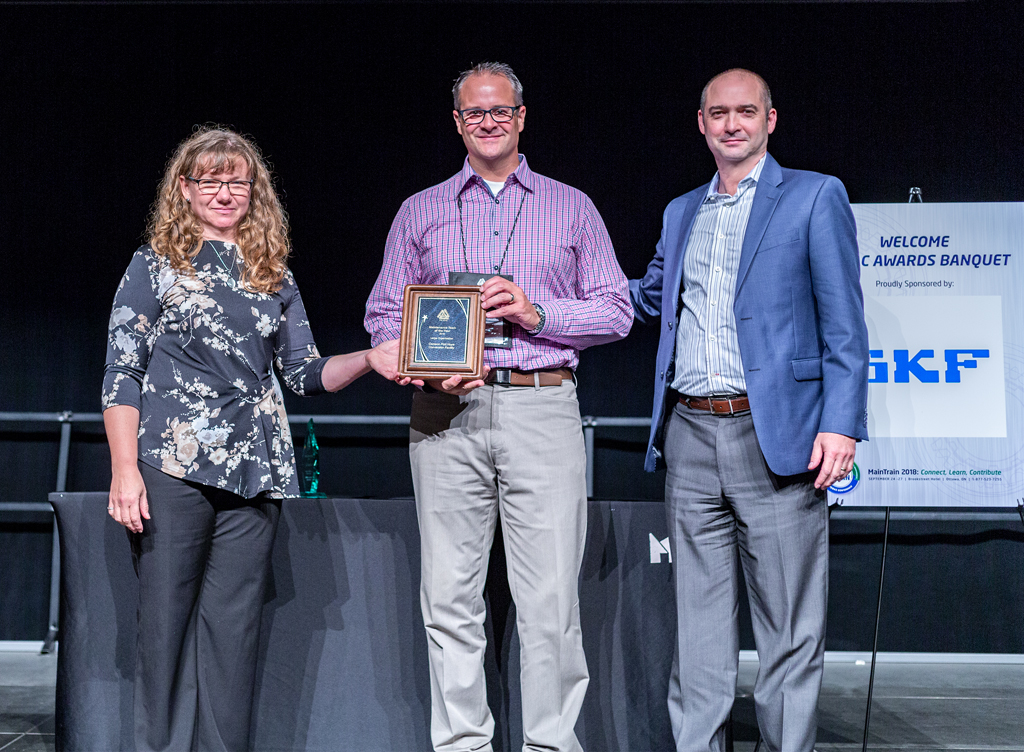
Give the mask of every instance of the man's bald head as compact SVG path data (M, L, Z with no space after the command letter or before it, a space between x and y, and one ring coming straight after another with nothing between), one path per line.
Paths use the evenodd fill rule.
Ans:
M703 89L700 100L700 108L701 112L705 112L707 97L710 88L715 82L724 77L734 75L738 75L750 77L758 83L761 93L761 97L766 115L771 111L772 107L771 93L767 82L759 75L749 70L741 68L734 68L721 72L709 80Z

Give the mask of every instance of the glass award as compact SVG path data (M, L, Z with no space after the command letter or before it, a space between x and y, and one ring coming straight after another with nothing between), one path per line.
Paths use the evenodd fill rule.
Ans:
M302 488L301 497L306 498L325 498L325 494L319 491L319 479L320 475L319 464L319 448L312 418L307 422L307 433L302 452L300 470L300 476Z

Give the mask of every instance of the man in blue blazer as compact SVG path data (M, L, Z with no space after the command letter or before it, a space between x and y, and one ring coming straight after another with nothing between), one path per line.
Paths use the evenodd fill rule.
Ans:
M868 344L860 285L855 223L843 184L832 176L781 168L766 150L777 120L767 83L751 71L734 69L715 76L703 91L697 121L719 169L712 182L674 200L665 210L661 239L644 278L629 283L637 321L661 324L652 427L645 468L667 465L666 497L678 615L677 641L669 692L669 709L678 752L724 751L726 724L735 694L738 657L738 567L743 566L760 665L754 696L760 730L769 752L809 752L814 746L823 659L828 572L827 488L852 470L856 441L866 439Z

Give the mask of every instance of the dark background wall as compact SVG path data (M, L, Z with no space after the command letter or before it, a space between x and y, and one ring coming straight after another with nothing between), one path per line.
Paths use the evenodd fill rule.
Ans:
M391 220L404 198L457 172L466 153L452 123L450 87L459 70L495 58L512 64L524 84L529 117L520 145L535 170L588 192L601 212L627 276L641 276L658 239L662 211L670 199L710 179L715 166L694 121L700 89L709 77L730 66L752 67L770 82L780 120L769 147L781 164L838 175L855 203L905 201L909 186L921 186L926 201L1024 201L1020 119L1023 10L1011 2L797 3L520 3L158 4L0 5L0 244L6 269L0 277L0 410L98 411L107 319L114 290L141 235L166 159L196 123L216 121L253 135L272 163L292 223L295 252L292 262L321 351L330 354L368 346L361 320ZM324 429L324 487L331 494L392 496L411 494L402 429ZM582 410L588 415L642 416L650 412L655 331L638 326L626 341L585 352L580 370ZM56 432L0 423L0 500L42 501L55 484ZM599 434L598 494L615 498L658 498L661 479L641 473L644 430ZM372 375L335 396L287 400L292 413L407 414L409 393ZM103 490L110 481L102 433L77 428L68 490Z
M772 86L780 121L769 147L782 164L839 175L854 202L904 201L910 186L922 186L926 201L1002 201L1024 199L1019 117L1022 13L1019 3L681 3L207 4L0 5L0 241L6 266L0 315L0 410L98 411L106 325L113 291L142 235L146 215L167 157L197 122L219 121L253 135L273 164L293 227L295 271L323 354L367 346L361 320L392 218L404 198L457 172L465 152L451 120L450 86L458 71L484 59L507 60L523 79L529 118L520 146L534 169L587 191L602 213L627 276L641 276L658 238L662 210L670 199L710 179L715 166L694 121L700 89L711 74L741 65L762 72ZM580 371L584 414L640 416L650 412L655 331L639 325L626 341L585 352ZM371 375L338 395L288 402L292 412L405 414L410 394ZM37 446L3 433L0 452L0 498L52 491L50 464L36 465ZM643 496L659 486L639 473L638 434L615 437L622 467L611 473ZM372 462L367 489L352 478L324 478L331 493L408 492L405 472L378 477ZM74 490L96 490L107 483L102 461L73 470ZM384 432L383 444L396 449L394 433Z
M365 347L361 318L392 218L405 197L459 170L465 151L451 120L450 86L457 71L485 58L509 61L523 80L529 118L520 147L537 171L584 189L602 213L627 276L642 275L658 236L662 210L671 198L710 179L715 167L696 125L697 98L706 79L724 68L741 64L761 72L772 86L780 121L769 147L782 164L839 175L854 202L905 201L909 185L920 185L926 201L1000 201L1024 199L1020 154L1021 10L1018 3L737 4L564 4L122 5L0 7L0 239L5 253L0 409L97 410L106 324L113 291L142 235L146 215L167 157L195 123L217 121L252 134L273 163L294 230L294 267L323 353ZM640 327L627 341L587 352L582 368L584 412L639 416L649 411L654 336ZM290 406L304 411L404 413L408 393L369 377L340 395Z

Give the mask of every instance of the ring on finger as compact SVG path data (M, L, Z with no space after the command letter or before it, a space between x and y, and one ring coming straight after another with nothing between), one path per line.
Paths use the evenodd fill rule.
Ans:
M510 304L514 303L515 299L515 297L513 293L509 293L510 295L510 299L509 304Z

